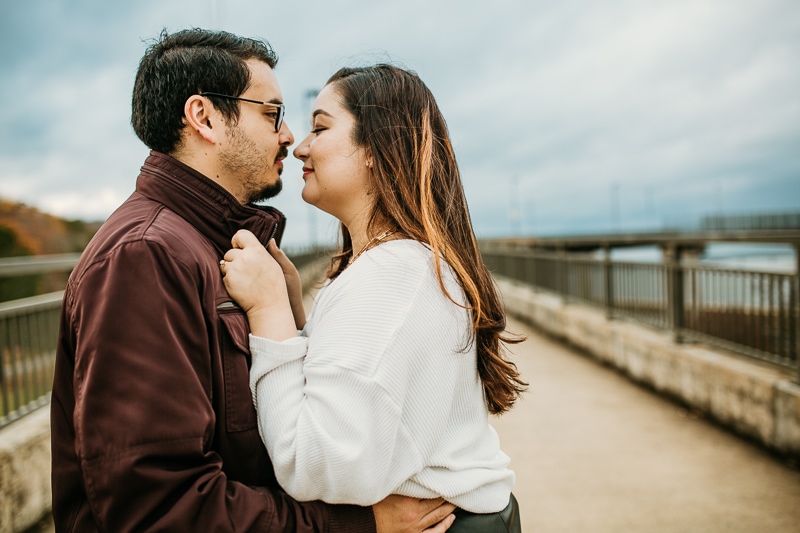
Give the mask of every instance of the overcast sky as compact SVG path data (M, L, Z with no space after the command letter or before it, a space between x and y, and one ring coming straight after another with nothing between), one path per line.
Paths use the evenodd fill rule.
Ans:
M136 176L147 151L129 127L132 78L147 41L163 28L210 27L268 40L280 56L277 73L288 109L287 122L299 141L307 132L310 101L303 96L341 66L388 61L416 70L433 91L448 121L478 236L578 233L646 229L721 212L728 214L800 210L800 3L796 0L549 1L497 0L490 2L447 0L270 2L261 0L140 0L136 2L2 0L0 16L0 195L68 218L103 219L132 192ZM284 192L272 202L290 217L285 242L296 245L334 237L336 225L301 202L300 164L293 158L284 171Z

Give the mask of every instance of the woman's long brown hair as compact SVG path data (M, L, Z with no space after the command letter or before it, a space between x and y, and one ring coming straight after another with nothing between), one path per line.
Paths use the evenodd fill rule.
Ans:
M445 295L454 301L442 282L440 255L452 267L466 295L473 320L472 342L476 343L479 375L482 382L489 411L496 415L508 410L527 386L514 364L504 356L503 343L516 343L524 339L505 335L506 317L493 280L482 259L473 230L456 160L445 121L430 90L415 73L388 64L381 64L369 67L340 69L328 81L341 98L343 106L355 116L354 143L365 147L373 162L371 184L375 202L369 226L378 231L387 228L428 245L431 249L440 285ZM328 277L335 278L344 270L353 253L349 231L341 224L342 250L334 258Z

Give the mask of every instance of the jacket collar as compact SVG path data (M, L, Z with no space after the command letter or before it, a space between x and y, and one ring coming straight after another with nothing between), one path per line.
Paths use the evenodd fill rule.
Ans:
M172 157L155 151L151 151L142 168L137 181L136 191L153 200L162 204L183 218L209 239L215 246L221 255L231 247L231 238L238 229L249 229L265 245L273 237L279 245L285 225L285 216L273 207L250 204L243 205L232 195L223 188L202 174Z

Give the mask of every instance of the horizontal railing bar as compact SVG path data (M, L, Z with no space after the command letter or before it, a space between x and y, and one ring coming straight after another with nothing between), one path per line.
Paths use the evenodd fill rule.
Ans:
M796 362L790 359L744 345L726 340L718 337L689 329L680 330L683 336L698 342L711 344L728 350L749 358L757 359L766 363L780 366L788 370L793 370L796 366Z
M4 427L45 405L49 404L51 397L51 392L48 392L37 399L8 413L4 416L0 416L0 428Z
M79 252L78 253L62 254L18 257L8 258L0 258L0 278L5 278L54 272L65 272L70 270L76 265L80 256Z
M572 264L595 264L602 265L606 260L602 257L574 257L578 254L570 253L565 255L550 251L543 252L535 251L522 251L513 249L503 250L489 248L481 252L485 255L494 254L517 258L532 258L556 261L567 261ZM686 270L691 269L701 271L717 272L744 275L750 275L754 274L792 278L795 274L787 272L778 272L726 267L719 265L685 262L679 267ZM639 261L629 261L611 260L612 264L618 267L630 267L671 268L663 262Z
M30 256L23 256L7 258L0 258L0 278L8 278L54 272L69 272L77 263L81 254L77 253L61 254ZM304 263L323 254L332 254L331 248L311 248L306 250L298 251L289 250L287 254L292 260Z
M7 316L11 316L37 309L41 307L48 306L60 307L61 302L65 291L58 291L36 296L0 303L0 318L4 318Z
M483 240L480 245L534 247L552 249L563 249L577 248L585 250L605 247L618 248L653 245L664 246L673 245L689 247L717 242L788 244L795 245L800 244L800 229L774 229L770 230L711 230L695 232L670 231L647 233L633 233L599 234L571 236L527 237L514 237Z

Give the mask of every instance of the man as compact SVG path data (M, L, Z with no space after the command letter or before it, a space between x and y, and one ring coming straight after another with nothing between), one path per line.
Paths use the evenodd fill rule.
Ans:
M53 513L57 531L159 531L372 532L446 530L453 505L391 497L370 508L314 502L297 503L280 490L260 439L248 385L248 327L245 316L226 293L218 266L236 230L246 227L265 243L281 236L285 218L275 209L252 205L280 192L282 163L294 138L283 121L282 95L273 71L277 58L267 44L221 32L187 30L170 35L164 32L142 58L134 85L132 123L137 135L152 151L142 167L133 195L109 218L86 249L69 280L64 299L52 399Z

